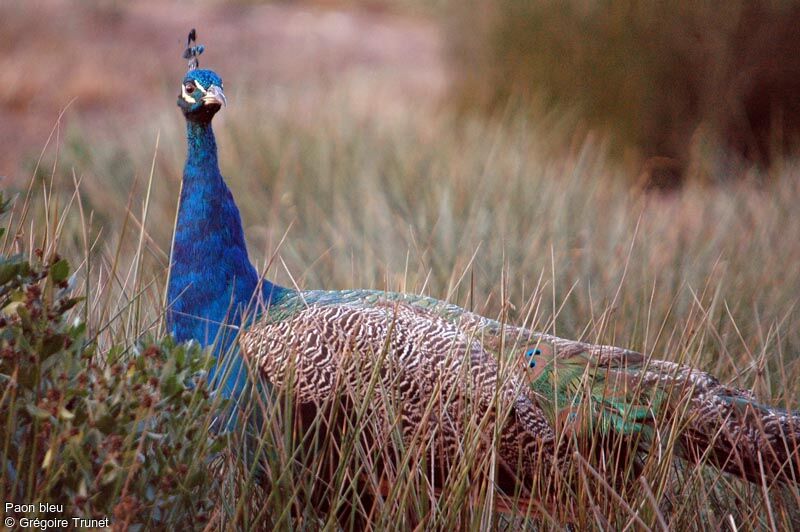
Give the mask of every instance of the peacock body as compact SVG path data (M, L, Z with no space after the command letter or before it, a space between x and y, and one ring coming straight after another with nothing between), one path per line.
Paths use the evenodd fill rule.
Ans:
M235 396L247 380L241 361L248 358L272 385L282 388L290 385L298 403L319 409L343 396L368 411L373 427L370 436L376 446L398 445L391 435L398 427L404 444L422 441L432 449L435 463L445 475L469 434L464 412L477 413L487 453L495 449L502 474L515 481L536 476L544 464L557 465L572 457L565 449L565 440L584 441L608 436L629 440L635 452L652 452L659 447L659 428L680 422L677 452L690 463L706 460L724 470L754 481L767 477L800 481L800 415L757 403L750 392L729 388L707 373L675 363L651 360L634 351L573 341L510 326L429 297L370 290L300 291L278 286L259 278L248 257L238 210L219 170L211 119L225 102L220 77L210 70L190 69L182 83L178 103L187 121L188 150L172 253L167 320L177 340L192 339L214 347L216 356L233 349L236 338L242 351L232 357L234 368L215 368L211 380L227 396Z

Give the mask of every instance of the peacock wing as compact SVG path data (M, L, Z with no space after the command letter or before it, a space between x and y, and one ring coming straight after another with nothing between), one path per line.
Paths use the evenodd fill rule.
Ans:
M365 415L375 421L378 444L390 445L389 430L399 425L405 441L427 441L442 454L445 463L456 458L464 441L466 423L476 422L483 427L482 445L497 445L502 463L521 464L531 471L533 457L552 454L553 431L540 407L529 399L523 382L515 372L503 371L493 356L460 328L431 311L396 301L378 301L368 305L362 300L336 304L320 298L306 298L305 307L293 309L284 319L265 318L243 333L241 340L242 350L271 382L279 388L291 383L300 403L323 405L343 396L348 397L357 408L365 408ZM502 427L498 432L491 429L499 421ZM467 417L466 412L478 413Z

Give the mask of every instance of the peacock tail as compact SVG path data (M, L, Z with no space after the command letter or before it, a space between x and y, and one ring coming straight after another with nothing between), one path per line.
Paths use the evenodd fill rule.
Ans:
M499 457L509 471L521 463L531 475L544 461L559 462L559 433L584 442L611 435L626 438L637 453L657 452L669 442L661 440L672 426L679 436L677 454L691 463L708 462L725 471L758 483L766 477L800 481L800 415L759 404L750 392L724 386L713 376L685 365L649 359L630 350L563 339L503 324L430 297L370 290L293 292L269 307L260 321L242 335L241 347L273 384L284 387L290 374L300 403L320 405L342 392L341 383L349 383L354 397L363 397L364 390L353 391L352 382L368 383L377 370L381 385L370 389L376 404L383 404L387 392L402 406L399 422L409 440L422 425L436 426L439 431L435 445L442 456L455 456L464 427L454 421L465 404L448 398L471 396L476 403L473 408L497 416L487 420L487 434L499 422ZM385 424L382 436L388 446L387 428L399 420L389 418L385 409L378 408L378 416ZM510 356L513 363L503 367L502 360Z
M800 446L800 415L760 404L750 392L726 386L710 374L673 362L648 360L639 353L629 352L624 355L596 359L584 349L555 348L552 344L544 343L526 351L524 359L520 362L531 390L545 408L550 423L562 423L572 432L582 436L611 433L636 438L637 445L645 451L654 450L668 442L659 442L659 427L679 426L678 456L695 463L706 460L723 470L755 482L761 482L762 472L770 478L784 476L795 481L800 480L800 464L798 453Z

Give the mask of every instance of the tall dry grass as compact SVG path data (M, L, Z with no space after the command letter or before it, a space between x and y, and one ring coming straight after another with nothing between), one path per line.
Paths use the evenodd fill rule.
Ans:
M800 286L800 210L797 162L783 159L770 180L752 170L741 170L736 183L711 188L693 184L669 196L642 195L629 189L630 178L608 158L608 145L601 136L577 136L560 115L510 116L495 121L476 116L457 119L446 111L385 105L368 84L353 83L329 92L233 89L235 81L225 80L229 91L239 95L215 122L223 172L241 209L253 261L278 283L306 288L380 288L431 294L495 317L505 310L510 320L519 322L538 304L537 329L631 347L659 358L688 361L739 387L753 387L761 400L795 409L800 408L800 335L797 302ZM184 154L182 120L175 109L152 107L153 124L140 130L120 127L118 138L99 138L79 128L65 132L57 154L49 150L32 185L30 207L23 224L18 209L7 249L57 248L77 267L77 290L88 297L80 311L102 350L160 329L169 242ZM354 472L367 472L381 450L362 447L358 418L341 445L348 451L332 474L329 507L314 504L322 458L301 459L310 449L299 441L283 406L292 399L289 393L262 412L271 422L256 439L234 434L234 450L220 474L229 487L220 491L215 523L251 527L265 519L277 526L337 526L335 507L354 517L400 527L557 526L559 515L540 511L509 518L493 507L490 470L476 481L455 483L434 495L421 474L406 463L396 470L397 488L368 509L355 494ZM703 468L670 468L651 455L641 489L605 484L595 474L596 464L576 465L577 488L563 486L559 494L574 508L577 525L659 527L662 519L679 528L796 526L797 487L764 487L741 483ZM264 454L252 447L266 449L266 473L255 473L243 457ZM462 458L471 467L485 458L472 450ZM417 456L421 449L409 448L399 458Z

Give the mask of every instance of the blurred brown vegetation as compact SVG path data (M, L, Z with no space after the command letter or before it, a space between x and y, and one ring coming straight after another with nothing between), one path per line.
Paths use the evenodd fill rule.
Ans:
M646 163L644 170L679 175L688 170L704 179L727 179L732 163L771 163L795 147L800 127L800 5L796 2L761 0L734 0L726 3L682 1L677 2L509 0L472 0L472 10L454 3L448 32L457 98L463 106L503 111L510 102L574 111L590 127L602 127L617 139L619 148L632 147L641 158L659 157ZM710 155L729 163L710 168L700 160Z
M144 0L135 2L108 0L1 0L0 5L0 146L0 175L17 184L26 180L62 110L60 135L74 125L97 132L102 130L104 137L124 144L128 131L154 124L161 116L179 117L174 102L176 86L187 67L181 56L187 31L196 25L200 42L207 45L200 65L217 69L226 80L231 105L244 98L267 99L274 87L287 87L300 94L320 88L329 90L353 79L367 79L390 104L400 99L429 99L439 94L444 84L440 33L434 20L422 17L413 0L404 1L392 12L389 0L366 3L341 1L281 2L234 0L193 2Z

